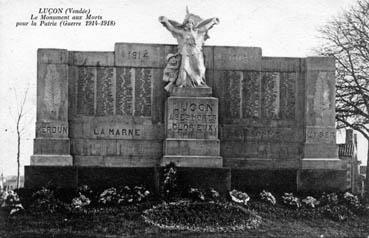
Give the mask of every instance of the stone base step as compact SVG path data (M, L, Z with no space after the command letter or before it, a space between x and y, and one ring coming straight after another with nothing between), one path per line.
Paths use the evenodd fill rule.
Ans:
M174 162L178 167L192 167L211 168L219 168L223 167L223 158L220 156L194 156L174 155L164 155L162 159L160 165L164 166L170 163L170 162Z
M218 139L166 139L164 142L164 155L177 155L206 156L220 156L220 143Z
M204 87L191 88L181 87L174 87L173 89L170 93L171 96L184 97L207 97L212 95L212 88L206 86Z
M72 166L73 164L73 157L70 155L41 155L35 154L37 155L33 155L32 154L30 163L31 165L40 166Z

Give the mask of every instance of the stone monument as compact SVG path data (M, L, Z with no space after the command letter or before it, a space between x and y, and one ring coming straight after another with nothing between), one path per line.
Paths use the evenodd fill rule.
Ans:
M335 137L335 60L328 57L291 58L262 56L262 48L255 47L203 46L210 28L220 22L216 17L205 20L187 11L185 21L181 24L160 16L159 21L169 30L178 41L178 45L143 44L137 43L116 43L114 51L104 52L69 51L64 49L39 49L37 53L37 108L36 137L34 141L34 154L31 158L31 165L25 167L25 187L39 187L51 182L59 186L75 186L84 184L110 186L117 184L144 184L148 187L156 187L161 165L174 161L182 171L182 183L201 183L216 188L220 186L225 190L231 187L242 190L280 189L284 192L298 190L341 190L345 188L346 163L338 158L338 148Z
M202 49L205 41L208 37L208 30L214 25L220 23L217 18L202 20L199 16L192 14L186 9L187 13L182 25L165 17L159 17L159 21L171 32L178 42L178 51L167 55L168 62L164 71L163 80L168 83L164 89L171 95L167 98L165 109L165 116L166 138L164 142L164 155L161 162L163 166L173 161L177 166L196 167L222 167L223 163L220 154L220 143L218 137L218 99L210 96L212 96L212 89L206 85L205 78L205 71L206 71Z

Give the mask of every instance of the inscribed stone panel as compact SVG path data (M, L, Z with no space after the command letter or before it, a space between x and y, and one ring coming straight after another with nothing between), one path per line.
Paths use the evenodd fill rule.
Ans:
M281 73L280 90L280 118L283 119L291 120L295 119L295 109L296 97L295 95L296 89L297 73Z
M96 115L101 116L109 115L113 115L114 113L114 99L115 73L115 69L112 67L99 67L97 70L97 97L96 102L97 100L96 111Z
M75 116L77 107L77 98L78 78L78 67L74 66L68 66L68 105L69 103L68 115L69 119L74 116Z
M132 115L133 109L133 81L132 79L134 78L135 70L132 68L121 67L117 67L116 70L116 114L119 115Z
M267 120L275 119L279 119L280 105L280 73L276 72L263 72L262 75L262 119Z
M243 76L242 71L222 71L218 72L221 76L220 80L218 81L220 84L219 90L221 90L222 100L220 100L223 116L223 117L233 119L239 119L241 116L241 84Z
M134 102L135 100L134 109L134 115L137 116L151 116L151 83L153 76L153 71L152 69L142 68L137 68L135 69L135 73Z
M94 115L95 97L95 90L96 72L96 68L88 67L79 67L78 80L78 85L77 94L78 92L77 101L77 112L78 114L89 115Z
M260 116L260 73L258 72L246 72L248 71L244 72L244 78L242 82L242 112L243 118L259 118Z
M37 72L38 82L37 88L38 94L38 101L37 120L67 120L68 106L67 102L68 97L67 78L67 66L62 64L38 64L38 68Z

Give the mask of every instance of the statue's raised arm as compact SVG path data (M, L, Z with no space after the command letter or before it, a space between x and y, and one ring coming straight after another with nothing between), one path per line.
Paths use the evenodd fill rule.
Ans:
M211 19L207 19L199 23L197 27L198 31L202 32L206 32L211 29L214 25L219 24L219 19L217 18L209 18Z
M183 32L183 30L181 30L181 24L175 21L167 19L165 16L160 16L159 18L159 22L165 27L173 34L177 34L181 35Z

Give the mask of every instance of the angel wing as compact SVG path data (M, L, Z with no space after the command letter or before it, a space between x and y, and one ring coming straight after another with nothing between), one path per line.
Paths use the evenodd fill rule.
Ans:
M200 22L196 27L199 31L205 32L204 40L206 40L210 38L208 34L208 30L209 30L214 26L213 21L214 18L208 18L210 19L206 19Z
M196 28L203 31L207 31L211 29L216 23L213 21L217 18L209 18L204 20L197 24Z

